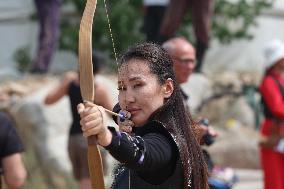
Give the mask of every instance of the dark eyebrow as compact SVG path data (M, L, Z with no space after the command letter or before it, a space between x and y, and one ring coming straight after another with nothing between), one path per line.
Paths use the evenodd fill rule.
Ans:
M129 81L131 82L132 81L139 80L143 79L140 77L132 77L134 78L130 78ZM118 81L118 84L124 83L122 81Z
M141 77L132 77L134 78L130 78L129 81L141 80Z

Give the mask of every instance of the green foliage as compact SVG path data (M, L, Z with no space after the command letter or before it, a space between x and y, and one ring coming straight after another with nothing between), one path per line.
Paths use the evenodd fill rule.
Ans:
M251 39L253 36L249 32L249 27L257 25L256 20L256 16L259 15L262 10L271 7L272 3L272 0L240 0L236 1L220 0L216 0L215 9L215 13L213 18L212 31L212 35L220 40L221 42L226 43L231 42L232 40L245 38L246 39Z
M23 47L16 50L16 52L14 54L14 60L15 60L17 64L17 68L20 72L24 72L28 71L28 70L30 67L32 62L31 57L29 53L30 52L30 48L28 47Z
M211 32L212 37L216 38L222 43L228 43L234 40L243 39L250 39L253 37L249 30L251 26L257 26L256 20L256 16L258 16L262 10L269 8L272 4L274 0L234 0L236 1L228 0L215 0L214 15L212 19L212 34ZM187 37L190 41L194 41L195 38L192 26L190 11L185 17L183 26L179 29L178 33L182 35Z
M124 50L130 45L143 39L143 36L140 31L141 23L141 19L142 15L140 14L139 10L142 4L140 0L131 1L127 0L114 0L112 1L106 1L106 4L110 22L114 43L117 53L119 53ZM98 0L94 19L93 36L92 34L93 43L93 47L112 54L113 50L109 29L106 13L105 9L104 0ZM61 27L61 31L60 48L71 50L77 53L78 42L79 34L79 27L81 16L83 12L86 2L81 0L71 0L75 5L77 10L80 15L78 18L72 19L69 18L62 21ZM114 58L114 55L111 56Z

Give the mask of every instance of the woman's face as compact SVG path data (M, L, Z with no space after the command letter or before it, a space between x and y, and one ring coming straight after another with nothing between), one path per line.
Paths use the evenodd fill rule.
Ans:
M146 123L149 118L154 111L161 107L164 103L165 98L167 98L171 95L172 91L168 94L169 87L167 83L162 85L158 82L157 76L151 73L148 64L142 60L132 59L125 63L121 66L119 70L118 82L119 96L119 103L122 109L125 109L131 113L131 119L136 126L141 126Z

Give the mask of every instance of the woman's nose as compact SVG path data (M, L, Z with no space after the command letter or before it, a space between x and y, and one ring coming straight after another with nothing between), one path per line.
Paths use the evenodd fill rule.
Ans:
M131 89L127 89L125 93L125 100L127 103L131 103L135 101L135 97L132 90Z

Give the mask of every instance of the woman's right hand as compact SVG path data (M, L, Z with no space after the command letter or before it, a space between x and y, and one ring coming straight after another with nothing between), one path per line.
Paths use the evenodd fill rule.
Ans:
M132 131L132 127L134 127L134 123L131 119L130 121L131 116L130 112L129 112L125 110L121 110L120 109L119 114L121 114L125 116L125 119L121 120L121 118L117 117L117 121L119 128L120 131L125 132L130 134Z
M81 128L83 132L84 137L88 137L94 135L97 137L97 141L100 145L105 146L109 145L111 141L112 137L112 135L108 129L106 123L105 124L106 117L104 108L88 102L84 104L82 103L81 103L77 106L77 110L80 115L81 119L80 122Z

